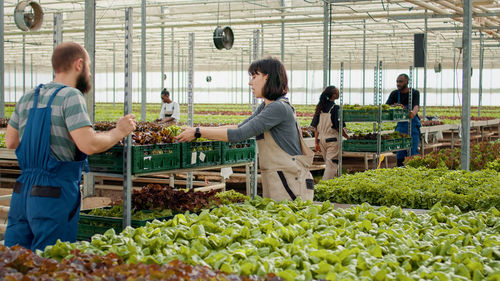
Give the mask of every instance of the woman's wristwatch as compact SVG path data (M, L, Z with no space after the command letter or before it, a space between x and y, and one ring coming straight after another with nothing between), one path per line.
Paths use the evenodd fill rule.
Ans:
M196 138L200 138L201 136L200 129L198 126L195 131L194 137Z

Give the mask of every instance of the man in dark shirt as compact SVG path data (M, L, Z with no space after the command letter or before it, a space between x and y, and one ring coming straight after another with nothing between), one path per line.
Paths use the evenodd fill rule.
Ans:
M419 91L412 88L412 96L411 109L409 112L409 116L411 120L411 132L412 142L411 155L415 155L418 154L418 150L420 134L420 128L421 126L420 119L418 115L419 107ZM409 90L408 85L409 77L405 74L400 74L397 79L397 90L392 91L386 103L386 104L396 106L401 106L409 111ZM408 122L398 122L396 129L399 132L403 134L408 134ZM407 150L397 152L397 166L403 166L404 159L407 155Z

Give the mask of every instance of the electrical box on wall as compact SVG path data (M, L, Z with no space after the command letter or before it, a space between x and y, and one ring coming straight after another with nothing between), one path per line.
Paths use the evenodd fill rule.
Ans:
M455 47L453 48L462 49L462 38L456 38L453 45Z

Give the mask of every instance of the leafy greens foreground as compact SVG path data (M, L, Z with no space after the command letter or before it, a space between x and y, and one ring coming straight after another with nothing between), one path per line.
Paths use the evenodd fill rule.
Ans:
M95 235L91 242L61 243L48 247L39 255L59 259L72 258L71 250L78 249L84 253L102 255L114 252L127 263L165 264L176 259L194 265L205 265L215 269L237 274L266 276L267 273L274 273L286 280L309 280L316 279L339 280L500 280L500 213L495 207L483 212L472 211L465 213L458 208L436 206L421 216L397 207L386 207L376 208L365 204L347 209L335 209L331 203L325 201L322 205L299 201L277 203L268 199L258 198L243 204L226 205L200 214L180 214L168 221L155 221L137 229L128 228L118 235L112 229L102 235Z

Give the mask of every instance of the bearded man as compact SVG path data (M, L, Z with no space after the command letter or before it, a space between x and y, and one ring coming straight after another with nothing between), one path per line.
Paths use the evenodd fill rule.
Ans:
M116 128L107 132L95 133L87 111L84 95L91 90L90 58L87 52L81 45L71 42L65 42L56 47L52 55L52 65L55 75L54 80L46 84L42 84L23 95L18 102L8 124L5 139L7 148L15 149L21 173L15 184L11 200L5 239L5 246L19 245L34 251L38 249L42 250L48 245L53 245L58 240L73 242L76 240L81 198L79 185L82 177L82 170L88 168L87 155L106 151L136 129L135 116L130 114L120 118L117 122Z

